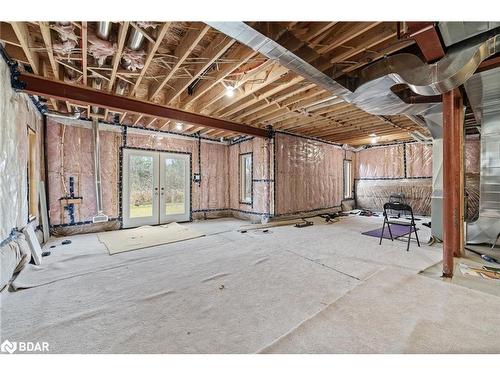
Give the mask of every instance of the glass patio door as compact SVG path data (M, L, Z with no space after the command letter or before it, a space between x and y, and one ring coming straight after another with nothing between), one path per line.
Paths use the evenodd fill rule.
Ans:
M161 153L160 158L160 223L175 222L190 221L190 196L189 155L183 154Z
M181 154L174 154L156 151L147 151L131 149L124 149L122 198L123 210L123 228L160 224L176 221L190 221L190 194L189 155Z

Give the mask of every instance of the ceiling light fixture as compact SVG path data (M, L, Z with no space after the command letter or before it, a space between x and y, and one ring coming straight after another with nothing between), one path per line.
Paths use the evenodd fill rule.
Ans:
M229 86L226 86L226 93L225 93L227 97L233 97L234 95L235 87L231 86L227 85Z
M176 130L180 131L183 130L183 123L179 122L177 122L175 126Z

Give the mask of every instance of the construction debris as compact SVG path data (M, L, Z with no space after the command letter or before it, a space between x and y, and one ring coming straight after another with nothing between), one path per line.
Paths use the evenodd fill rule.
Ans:
M485 279L492 280L500 280L500 269L495 270L491 270L492 268L491 267L487 268L484 266L481 268L472 267L462 263L459 263L459 267L462 274L472 276L481 277Z

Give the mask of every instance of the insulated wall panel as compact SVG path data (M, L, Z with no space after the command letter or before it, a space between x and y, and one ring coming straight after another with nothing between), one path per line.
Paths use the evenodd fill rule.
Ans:
M28 133L28 126L35 132L36 142L34 162L35 163L33 181L40 181L43 163L41 159L42 117L27 95L14 92L10 85L10 71L4 60L0 58L0 241L6 238L14 227L21 228L27 224L28 214L28 199L27 166L29 150Z
M92 151L92 129L62 124L51 118L47 119L47 134L48 140L47 153L49 185L48 183L49 199L48 205L51 225L71 223L68 207L62 199L71 195L70 188L70 177L74 182L73 196L81 198L80 203L74 204L74 216L73 223L91 221L96 212L96 199L93 156ZM101 175L104 213L112 218L118 217L118 165L119 147L121 143L121 133L106 131L100 131Z
M294 136L278 133L275 138L276 156L276 213L280 215L332 208L340 206L343 195L343 167L344 151L339 146Z
M405 145L406 155L407 177L428 177L432 176L432 145L428 145L419 143L409 143Z
M47 150L49 178L49 202L51 225L70 223L69 213L62 203L60 198L69 196L69 177L73 177L75 182L75 196L82 197L81 203L75 205L75 223L90 221L96 212L94 172L92 149L92 131L88 127L64 125L49 118L48 129L48 136L50 140ZM127 138L127 147L143 148L168 152L182 152L191 154L191 166L192 174L201 172L201 183L192 182L192 200L193 218L203 218L226 214L229 205L228 182L228 151L226 145L202 142L199 149L197 139L186 140L154 134L138 134L129 132ZM119 216L119 155L122 139L120 132L101 130L101 158L103 199L104 213L112 218ZM201 160L198 156L199 150L201 154Z
M403 145L393 145L391 146L382 146L369 148L358 152L356 162L358 171L357 178L375 178L379 177L386 178L399 178L404 177L404 149Z
M421 215L430 215L431 203L432 183L431 179L418 179L414 180L357 180L355 185L356 191L356 199L357 207L374 211L382 211L384 203L388 202L390 195L394 193L401 193L405 195L406 203L410 205L415 213Z
M229 146L229 190L230 208L236 213L251 215L269 215L272 209L271 205L272 175L272 145L270 141L258 137L238 143ZM252 153L252 203L241 203L240 190L240 154Z

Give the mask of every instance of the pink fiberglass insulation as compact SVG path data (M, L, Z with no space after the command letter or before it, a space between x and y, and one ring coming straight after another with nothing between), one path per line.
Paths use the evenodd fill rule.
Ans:
M407 176L410 177L432 177L432 145L427 145L419 143L407 143L406 146L406 154Z
M69 180L71 176L74 180L74 196L83 198L75 206L75 222L91 221L96 212L96 200L93 157L92 150L92 131L88 128L64 125L48 118L47 136L50 141L47 148L49 207L51 224L61 224L70 222L69 215L60 198L70 197ZM104 213L110 217L118 217L118 164L119 146L121 142L121 136L119 132L101 131L101 165L102 171L101 175L103 190L103 201Z
M49 118L47 135L49 140L47 154L49 169L49 203L51 224L69 223L69 216L59 198L69 195L69 176L75 177L75 196L82 196L81 203L75 206L75 222L90 221L96 212L92 149L92 134L91 129L81 127L62 125ZM228 146L201 142L201 186L192 181L192 200L193 218L224 214L229 205L228 184ZM101 159L103 199L104 213L110 217L117 217L119 213L118 188L119 166L119 149L121 145L121 133L101 130ZM129 133L127 139L127 146L153 149L163 151L187 152L191 154L193 174L198 172L198 141L151 135L133 134ZM221 210L210 213L196 213L200 210Z
M41 157L41 146L43 127L42 117L27 95L14 91L10 84L10 71L6 63L0 57L0 241L5 239L15 227L23 228L27 223L28 213L28 201L27 166L29 151L28 126L35 132L36 148L33 161L35 162L34 169L35 175L31 181L40 181L44 174L43 169L44 162L40 163ZM37 203L39 198L35 197Z
M268 214L272 208L271 197L272 184L270 183L271 178L272 168L270 164L270 158L272 158L272 146L270 142L264 139L254 138L253 139L229 146L229 184L230 188L229 193L229 204L231 209L238 211L244 211L259 214ZM240 154L252 153L252 203L240 203Z
M341 205L343 190L343 167L344 151L338 146L293 136L278 133L275 138L276 156L276 190L276 214L290 214L307 211L331 208Z
M358 178L367 178L386 177L395 178L404 177L403 145L395 145L389 146L374 147L358 152L356 162L358 173Z

